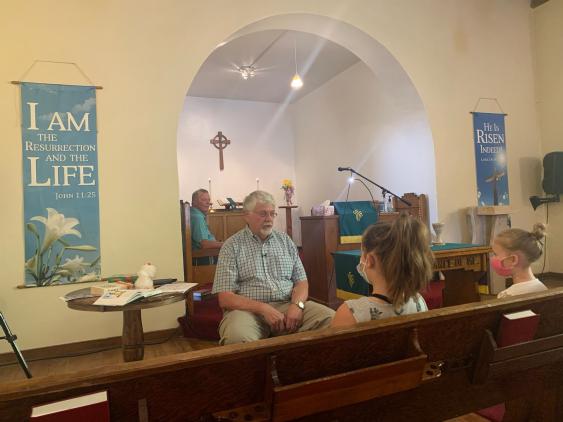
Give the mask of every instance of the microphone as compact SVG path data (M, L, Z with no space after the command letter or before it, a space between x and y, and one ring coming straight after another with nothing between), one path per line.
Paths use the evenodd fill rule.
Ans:
M336 169L340 172L345 171L352 171L352 168L348 167L339 167Z

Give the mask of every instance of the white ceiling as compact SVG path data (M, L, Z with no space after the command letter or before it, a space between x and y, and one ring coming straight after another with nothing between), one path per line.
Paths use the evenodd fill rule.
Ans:
M318 36L302 32L279 30L268 30L245 35L217 47L203 64L188 91L189 96L281 103L295 101L311 92L359 61L358 57L339 45ZM294 52L294 42L296 46L298 72L305 85L299 90L293 90L289 85L295 73ZM256 74L252 79L243 80L240 73L236 70L237 66L249 65L255 62Z

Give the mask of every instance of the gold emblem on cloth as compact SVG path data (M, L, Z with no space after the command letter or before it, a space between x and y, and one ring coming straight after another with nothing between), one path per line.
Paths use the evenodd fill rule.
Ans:
M353 212L357 221L359 222L363 216L363 212L361 210L355 209Z
M355 283L355 278L352 272L348 272L347 276L347 280L350 287L354 287L353 286Z

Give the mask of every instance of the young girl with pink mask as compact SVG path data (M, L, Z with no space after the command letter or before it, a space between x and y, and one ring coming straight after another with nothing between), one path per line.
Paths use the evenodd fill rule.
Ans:
M545 236L545 225L541 223L536 223L531 232L519 229L509 229L502 232L495 237L492 247L494 255L491 259L491 265L494 271L501 276L506 277L512 277L513 282L512 286L500 292L497 297L500 298L546 290L547 288L542 282L535 277L530 266L534 262L539 259L542 254L543 244L541 241Z
M339 307L332 322L331 327L349 326L361 322L409 314L428 310L426 303L419 293L431 278L432 274L433 260L428 229L421 221L406 214L402 214L392 223L378 223L367 228L362 237L362 254L357 269L359 274L371 285L372 291L371 296L348 300Z

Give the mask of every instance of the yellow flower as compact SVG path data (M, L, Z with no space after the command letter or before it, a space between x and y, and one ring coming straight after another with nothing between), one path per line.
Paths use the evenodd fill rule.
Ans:
M292 187L293 187L292 182L290 179L283 179L282 182L282 189L288 189Z

